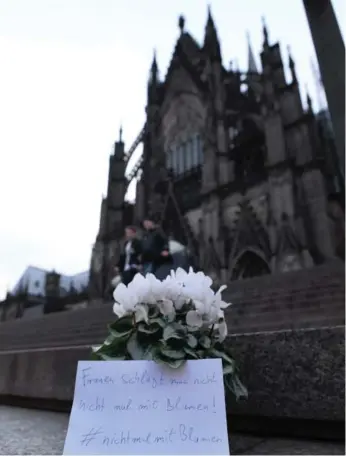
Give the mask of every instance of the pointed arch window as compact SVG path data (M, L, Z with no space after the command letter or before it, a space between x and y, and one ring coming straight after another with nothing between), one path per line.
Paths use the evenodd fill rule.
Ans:
M174 175L180 175L203 164L203 148L201 139L200 135L196 134L190 138L186 141L181 143L171 145L168 149L166 155L166 165L168 169L172 169Z
M187 142L185 142L181 144L181 156L182 162L181 173L185 173L187 169Z
M172 150L170 149L168 149L166 153L166 165L168 170L171 170L173 167L173 161Z
M186 146L186 170L191 170L193 167L193 142L191 139L187 141Z
M183 161L184 159L183 154L183 150L182 145L178 145L176 149L177 157L177 174L180 175L183 171Z
M170 149L172 160L171 158L172 164L172 169L174 174L176 175L178 171L178 160L177 149L176 145L172 145Z
M197 164L202 166L204 158L203 157L203 150L202 141L200 136L199 133L196 137L197 147L197 152L198 160Z
M197 167L199 163L198 162L198 150L197 135L192 138L192 145L191 149L192 149L191 153L192 157L192 165L193 167Z

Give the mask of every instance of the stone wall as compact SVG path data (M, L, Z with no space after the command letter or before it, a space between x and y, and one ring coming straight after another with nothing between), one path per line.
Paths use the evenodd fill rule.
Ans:
M236 403L229 397L227 403L229 413L239 415L329 421L343 421L344 414L344 327L307 330L284 331L232 336L227 340L240 362L242 378L249 390L249 400ZM0 382L0 403L2 396L21 396L26 398L67 401L71 401L73 397L75 375L78 360L90 359L90 346L76 346L45 349L34 349L26 351L3 351L0 356L1 369Z
M228 341L240 363L243 381L248 386L250 394L248 401L236 404L228 399L228 412L239 415L329 421L342 421L344 417L344 269L342 264L335 263L306 271L243 281L230 285L229 297L234 303L227 314L231 332ZM107 332L107 323L112 320L112 308L110 304L48 316L29 321L21 320L0 324L0 398L17 397L70 401L73 395L75 373L78 360L88 359L91 345L102 342Z

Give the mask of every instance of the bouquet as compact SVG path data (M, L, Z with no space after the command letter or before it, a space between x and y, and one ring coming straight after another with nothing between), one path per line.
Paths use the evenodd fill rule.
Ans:
M179 368L188 360L195 359L218 358L222 359L225 384L237 398L247 396L247 391L240 381L234 360L224 343L227 335L227 326L223 312L230 304L223 301L221 295L226 286L222 286L216 293L212 288L212 280L202 272L195 273L192 269L187 272L179 268L162 281L158 280L153 274L142 275L138 273L127 287L121 282L114 291L115 303L113 309L118 319L109 326L109 335L101 346L93 348L93 359L100 360L151 360L168 365L172 368Z

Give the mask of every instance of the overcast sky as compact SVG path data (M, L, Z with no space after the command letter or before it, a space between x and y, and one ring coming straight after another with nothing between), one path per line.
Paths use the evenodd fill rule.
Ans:
M57 270L63 273L72 274L88 269L92 245L98 230L101 196L106 191L109 154L122 122L126 147L130 146L143 124L147 76L155 47L161 74L165 75L179 31L176 23L180 12L186 17L186 28L200 43L203 37L208 3L204 0L72 0L0 0L0 298L4 297L7 287L12 288L28 265ZM221 41L224 64L237 58L241 69L246 69L247 55L246 31L249 31L258 63L262 40L261 16L265 16L271 42L280 41L285 63L287 59L286 47L290 43L303 93L306 83L316 103L316 87L310 65L314 52L301 0L215 0L210 3ZM344 34L343 0L333 0L334 6Z

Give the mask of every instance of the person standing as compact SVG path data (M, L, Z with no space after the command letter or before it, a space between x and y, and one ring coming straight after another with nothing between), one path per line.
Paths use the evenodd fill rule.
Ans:
M142 260L143 274L151 273L155 274L156 270L165 263L170 261L170 257L168 240L164 234L159 228L154 221L148 218L143 221L144 234L142 241Z
M120 257L116 270L119 272L122 278L122 283L128 285L132 280L136 274L140 271L141 267L141 256L142 250L141 241L137 237L137 230L134 226L129 226L125 228L125 239L124 250Z

